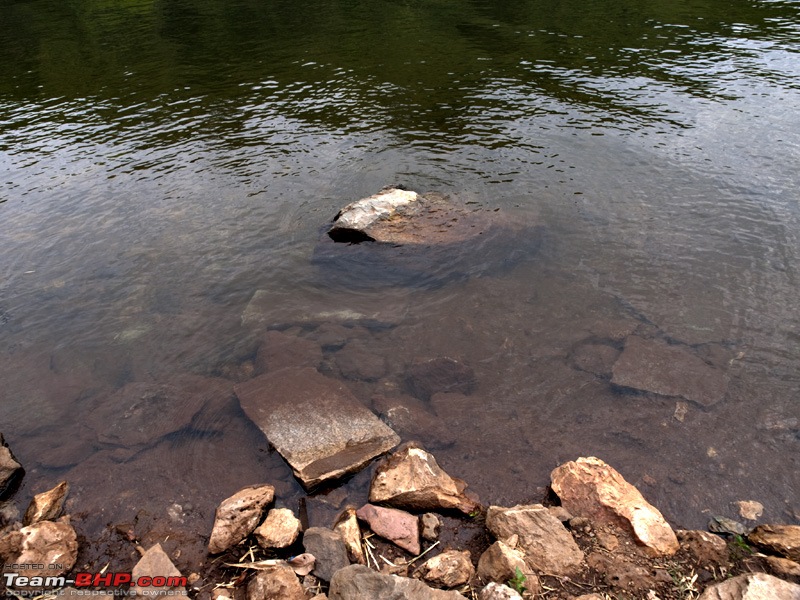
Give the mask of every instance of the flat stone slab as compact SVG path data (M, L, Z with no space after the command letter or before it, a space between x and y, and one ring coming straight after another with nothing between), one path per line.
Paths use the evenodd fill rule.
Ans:
M342 383L325 377L312 368L286 368L274 373L269 373L234 387L244 413L262 430L269 441L291 466L296 476L306 489L359 470L375 457L391 449L399 443L400 437L354 397Z
M623 352L613 366L611 380L614 384L667 396L678 396L705 406L710 406L722 400L727 390L727 382L724 372L709 365L687 348L668 344L662 341L646 339L636 336L628 336Z

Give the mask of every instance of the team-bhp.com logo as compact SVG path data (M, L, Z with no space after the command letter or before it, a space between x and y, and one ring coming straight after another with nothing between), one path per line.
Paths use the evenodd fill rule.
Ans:
M105 588L102 592L116 595L171 596L186 595L187 578L182 576L141 576L134 579L131 572L113 572L101 573L77 572L74 579L63 576L28 576L17 573L3 573L7 594L22 597L40 596L43 590L58 590L67 586L75 586L74 595L91 595L95 591L87 588ZM58 591L51 591L50 594L58 594Z

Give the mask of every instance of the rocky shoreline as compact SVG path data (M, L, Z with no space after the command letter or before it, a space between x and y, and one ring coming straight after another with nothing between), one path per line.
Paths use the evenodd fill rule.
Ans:
M406 443L380 460L370 485L369 502L359 508L345 504L329 527L305 527L296 512L281 506L274 487L266 483L245 487L220 503L208 536L208 559L199 573L181 573L158 543L147 549L137 545L141 558L125 573L86 573L76 566L79 542L68 516L61 516L68 489L66 481L33 499L21 522L7 523L0 532L0 556L4 562L3 585L7 594L23 597L61 595L181 595L214 600L456 600L460 599L503 600L527 598L570 600L644 599L649 600L800 600L800 525L763 524L750 530L733 521L712 519L712 531L674 531L657 510L611 466L592 456L563 464L552 472L548 497L538 503L508 507L483 507L464 482L447 474L429 452L416 443ZM21 467L4 444L0 456L1 488L20 475ZM444 530L463 527L483 532L462 547L442 543ZM742 515L758 518L757 503L742 503ZM60 577L75 583L67 586L42 586Z

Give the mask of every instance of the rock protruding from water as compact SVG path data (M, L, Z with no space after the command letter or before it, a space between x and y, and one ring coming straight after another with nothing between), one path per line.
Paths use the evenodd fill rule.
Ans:
M327 378L312 368L288 368L264 375L234 387L242 408L247 415L261 430L270 442L289 464L304 487L309 490L322 483L358 471L375 457L391 449L399 443L399 436L353 396L342 382Z
M274 486L264 484L245 487L222 502L216 510L215 520L208 546L210 554L218 554L239 543L252 533L259 523L266 508L274 500Z
M70 571L76 562L78 549L77 536L67 516L57 521L41 521L12 532L0 539L0 556L8 565L20 565L25 566L23 576L30 577L58 576Z
M401 548L415 555L421 552L419 522L417 517L399 509L388 508L366 504L357 511L357 517L368 524L373 532L379 536L390 541Z
M378 468L372 482L370 492L370 502L385 503L395 507L418 511L435 510L457 510L469 515L479 508L479 503L465 494L466 483L447 474L438 464L433 456L423 449L412 443L407 443L387 458Z
M259 545L264 548L285 548L293 544L297 538L301 530L301 522L290 509L284 508L277 508L269 511L267 518L254 530L254 535Z
M11 451L5 443L4 438L0 432L0 500L13 489L22 473L22 466L16 460Z
M643 546L648 553L659 556L671 556L680 548L676 535L658 510L647 502L638 490L624 479L621 474L598 458L588 457L565 463L551 472L551 487L560 499L563 507L575 516L587 518L598 524L605 523L622 527L632 533L636 541Z
M132 578L135 583L144 577L152 579L158 577L174 578L182 576L180 572L175 566L161 546L157 543L146 551L132 570ZM130 589L137 596L168 596L177 595L184 589L180 587L140 587L134 584Z
M669 344L665 342L633 336L628 336L623 352L613 366L612 383L621 386L655 393L660 395L681 397L707 407L715 404L724 398L727 388L726 376L721 370L709 365L698 356L685 347Z
M61 514L63 510L65 500L69 490L69 486L67 482L63 481L49 491L35 495L25 513L23 520L23 526L31 525L40 521L51 520L57 519Z
M431 588L419 580L391 575L385 575L361 565L352 565L338 571L331 580L328 596L329 600L373 600L385 598L395 600L466 600L464 596L455 591L438 590Z
M698 600L800 600L800 585L788 582L763 573L747 573L708 587L700 596Z
M768 524L758 526L748 535L748 539L751 543L764 550L784 557L796 561L800 561L800 526L796 525L772 525Z
M562 576L568 576L580 571L584 561L584 555L569 532L557 518L552 515L548 509L538 504L506 508L494 506L489 507L486 517L486 525L489 530L498 540L508 541L517 536L518 546L524 553L525 561L530 568L540 572Z
M417 203L420 197L416 192L395 188L387 188L376 194L353 202L344 207L336 216L328 233L332 240L339 242L356 243L364 241L374 241L396 243L400 240L404 227L398 226L397 221L405 222L409 217L418 213L421 207Z

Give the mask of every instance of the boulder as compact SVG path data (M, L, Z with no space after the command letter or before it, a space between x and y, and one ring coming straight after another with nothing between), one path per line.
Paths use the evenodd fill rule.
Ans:
M164 551L160 544L156 544L145 552L132 570L132 577L134 582L138 581L140 577L181 577L181 574ZM176 595L185 589L179 586L166 587L141 587L132 584L131 591L140 596L167 596Z
M331 580L328 595L329 600L375 600L380 599L403 600L466 600L464 596L454 591L438 590L431 588L419 580L382 574L361 565L352 565L338 571Z
M24 569L24 575L30 577L41 576L58 576L70 571L76 562L78 549L77 535L66 516L58 521L41 521L12 532L0 539L0 557L8 564L19 564L33 567Z
M517 577L517 569L525 578L525 587L534 594L539 593L541 586L537 575L530 569L525 561L525 556L523 552L507 544L499 539L487 549L481 556L478 563L477 573L482 581L504 583Z
M667 396L677 396L704 406L710 406L722 400L727 390L727 380L724 372L708 364L686 347L668 344L662 341L646 339L636 336L628 336L624 349L618 360L614 364L611 382L617 385Z
M276 330L270 330L264 336L263 341L258 350L255 361L255 369L258 374L275 371L289 367L310 367L316 369L322 361L323 357L321 348L317 343L300 337Z
M583 562L583 554L568 531L559 520L540 504L506 508L492 506L488 508L486 519L486 526L497 539L503 541L517 535L519 539L519 549L523 550L528 568L541 572L561 576L571 575L580 570Z
M435 393L459 393L468 395L474 391L477 385L476 377L472 368L457 360L446 357L438 357L432 359L415 361L409 366L406 376L406 383L412 395L427 402Z
M761 549L790 559L796 561L800 561L800 526L796 525L771 525L770 524L757 526L747 537L750 542Z
M515 590L505 585L495 582L491 582L482 589L478 597L479 600L522 600L522 596Z
M234 387L242 408L247 415L262 431L269 441L291 466L295 474L306 489L359 470L375 457L391 449L399 443L399 436L353 396L343 383L325 377L312 368L288 368L264 375Z
M361 541L361 532L356 513L356 510L352 507L348 507L338 518L333 530L341 534L347 548L349 558L352 563L366 564L366 559Z
M427 560L420 568L420 572L424 580L437 587L452 588L469 582L475 574L475 568L472 564L469 551L447 550Z
M761 573L750 573L738 576L710 586L701 594L698 600L800 600L800 585L784 581L773 576Z
M247 600L307 600L306 593L292 568L284 565L279 565L268 570L260 571L252 578L247 587Z
M679 544L674 532L658 510L647 502L636 488L630 484L615 470L601 460L594 457L588 457L565 463L551 472L551 487L560 499L563 507L574 515L587 518L597 524L609 524L619 526L633 534L634 538L652 556L670 556L678 550Z
M69 484L64 480L51 490L35 495L25 513L23 520L23 524L27 526L45 520L53 520L58 518L63 510L64 503L69 490Z
M301 522L295 516L290 509L283 508L271 509L266 518L253 532L258 544L263 548L284 548L289 546L295 542L301 530Z
M712 567L716 568L727 564L729 557L729 553L727 545L723 539L717 535L703 531L696 531L678 530L676 533L681 548L695 561L701 566L707 568Z
M404 445L386 459L378 468L372 482L369 496L370 502L382 502L395 507L421 511L430 510L458 510L468 515L479 508L479 504L465 494L466 485L462 480L453 478L441 469L433 456L412 442Z
M270 485L256 485L243 488L222 502L216 510L215 519L208 547L210 554L218 554L239 543L251 534L261 520L264 510L274 500L274 488Z
M304 533L303 542L306 552L314 556L316 562L313 574L324 581L330 581L334 573L350 565L347 548L341 534L325 528L317 527L311 527Z
M421 552L419 537L419 521L417 517L401 510L365 504L356 513L357 517L368 524L373 532L383 538L388 540L412 554L417 555Z
M6 445L1 433L0 436L0 500L12 491L19 479L23 473L22 467L16 460L10 449Z

